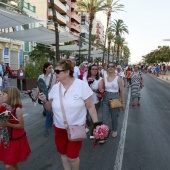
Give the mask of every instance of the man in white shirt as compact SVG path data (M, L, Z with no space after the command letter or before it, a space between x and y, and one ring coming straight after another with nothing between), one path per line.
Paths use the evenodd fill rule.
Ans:
M79 79L80 75L80 70L77 63L75 61L74 66L74 74L73 75L74 77Z

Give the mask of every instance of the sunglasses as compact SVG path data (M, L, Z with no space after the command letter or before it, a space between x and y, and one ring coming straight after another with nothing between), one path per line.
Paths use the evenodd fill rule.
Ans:
M98 68L94 69L96 68L92 68L91 70L98 70Z
M57 70L59 69L53 71L57 74L61 74L59 73L67 70Z
M107 65L107 68L115 68L115 66L113 65Z

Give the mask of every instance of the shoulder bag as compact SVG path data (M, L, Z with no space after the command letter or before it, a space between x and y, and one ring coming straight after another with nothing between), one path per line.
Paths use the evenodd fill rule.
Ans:
M70 125L68 124L64 108L63 103L61 91L61 83L59 86L59 91L60 103L63 117L64 123L65 126L67 131L68 137L69 140L72 141L81 141L85 139L86 139L87 136L86 135L85 125L80 125L82 126L76 125Z
M111 108L121 108L122 106L122 104L120 100L118 99L111 99L110 101L109 99L110 107Z

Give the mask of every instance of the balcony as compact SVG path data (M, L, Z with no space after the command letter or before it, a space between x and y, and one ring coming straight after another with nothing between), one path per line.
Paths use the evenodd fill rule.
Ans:
M65 3L68 1L66 0L60 0L60 2Z
M58 23L62 25L66 25L66 17L62 16L61 14L56 11L57 19ZM53 16L52 13L52 9L48 9L48 19L52 20Z
M72 13L71 16L71 21L74 20L79 23L81 23L81 20L80 15L79 17L76 13Z
M58 0L54 0L54 3L56 11L60 12L58 13L66 14L66 10L67 11L66 7L63 3ZM50 2L50 0L48 0L49 7L51 5Z
M81 22L82 27L87 28L85 29L89 28L89 23L86 21L82 21L84 22Z
M76 4L75 3L71 3L71 8L73 8L73 10L76 6Z
M53 22L49 22L47 25L47 28L53 31L55 30L54 25L54 23ZM66 31L66 27L64 26L58 26L59 33L60 32L65 32Z
M71 23L71 31L75 32L73 31L75 31L79 33L80 33L80 26L74 23Z

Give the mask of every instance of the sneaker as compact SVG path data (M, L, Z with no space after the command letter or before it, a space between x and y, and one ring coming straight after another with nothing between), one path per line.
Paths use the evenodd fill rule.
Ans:
M49 133L47 129L45 129L44 132L44 138L47 138L49 135Z
M108 140L103 140L99 141L99 144L102 144L106 142Z
M88 138L93 139L94 139L94 136L91 136Z
M114 138L117 137L117 131L113 131L112 134L113 139Z
M86 128L86 133L90 131L88 130L90 129Z
M140 103L136 104L139 106L140 106Z

